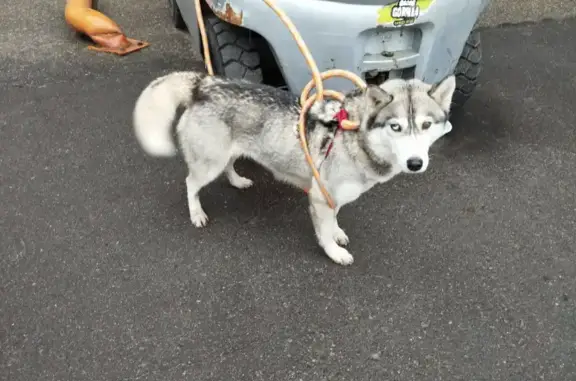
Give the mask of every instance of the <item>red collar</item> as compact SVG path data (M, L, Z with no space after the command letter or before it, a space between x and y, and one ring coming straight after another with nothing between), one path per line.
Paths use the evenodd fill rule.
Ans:
M348 119L348 112L343 108L342 108L335 114L334 118L338 121L338 129L342 129L342 121Z
M342 120L343 121L348 119L348 112L343 108L342 108L334 115L334 119L338 122L337 128L334 134L334 137L330 143L326 151L325 158L327 158L333 147L335 138L339 131L343 130L342 124Z

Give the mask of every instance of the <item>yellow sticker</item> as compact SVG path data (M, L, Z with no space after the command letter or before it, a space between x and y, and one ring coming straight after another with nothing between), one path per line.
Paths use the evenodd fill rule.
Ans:
M424 13L429 9L431 5L435 0L398 0L398 1L383 7L378 11L378 24L392 24L395 26L404 26L412 24Z

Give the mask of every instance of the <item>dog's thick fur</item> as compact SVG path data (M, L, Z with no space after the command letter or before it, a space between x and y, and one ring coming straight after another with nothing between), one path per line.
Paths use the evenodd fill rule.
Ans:
M177 125L178 141L189 170L186 180L190 219L197 228L207 225L208 218L201 205L198 192L224 172L233 187L246 188L252 186L252 181L236 173L233 164L238 157L249 157L271 171L276 178L308 191L312 221L319 244L334 262L344 265L353 263L353 256L344 248L349 238L337 223L337 213L342 206L352 202L376 184L385 182L401 172L420 173L426 170L429 161L428 150L432 143L451 130L448 115L455 84L454 76L450 76L436 84L430 85L418 80L391 79L380 86L369 86L364 90L355 90L347 94L343 103L329 100L314 105L307 117L307 134L310 152L320 171L322 180L337 206L335 211L328 206L305 159L297 132L297 125L300 109L296 98L286 91L245 81L206 76L197 72L176 72L152 81L143 91L136 103L133 117L136 137L145 151L153 156L172 156L178 152L171 136L171 127L178 108L184 106L184 111ZM351 120L361 122L358 131L339 131L334 116L342 107L347 111ZM334 146L326 157L326 151L332 141Z

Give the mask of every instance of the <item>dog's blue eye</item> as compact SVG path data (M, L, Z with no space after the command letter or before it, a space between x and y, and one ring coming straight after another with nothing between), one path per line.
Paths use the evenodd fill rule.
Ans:
M395 132L400 132L401 130L401 126L398 124L390 124L390 128Z

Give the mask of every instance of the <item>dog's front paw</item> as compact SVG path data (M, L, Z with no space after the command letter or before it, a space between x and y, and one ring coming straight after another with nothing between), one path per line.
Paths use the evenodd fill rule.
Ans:
M354 261L353 256L345 249L337 245L335 245L325 250L327 255L336 263L346 266L347 265L351 265Z
M190 218L193 225L198 228L205 227L207 224L209 219L205 212L201 209L200 210L192 211L190 213Z
M334 233L334 237L333 237L337 244L341 246L345 246L349 243L349 239L345 232L341 229L342 228L337 227Z

